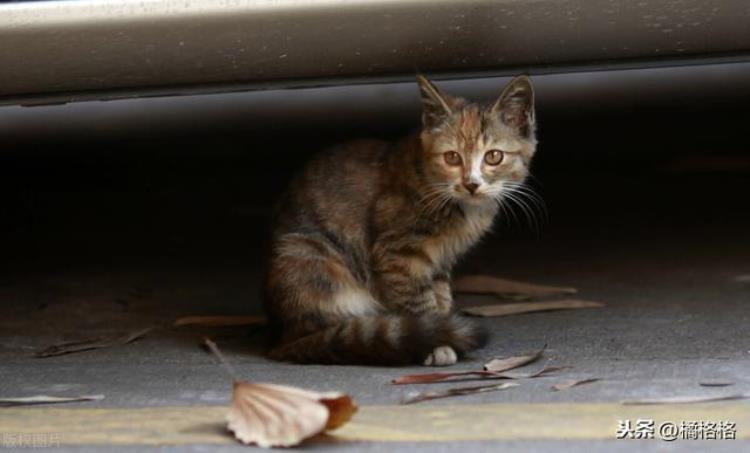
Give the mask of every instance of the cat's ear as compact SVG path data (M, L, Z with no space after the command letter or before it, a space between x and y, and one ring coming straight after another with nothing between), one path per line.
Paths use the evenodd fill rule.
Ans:
M452 112L451 105L453 102L452 98L442 92L430 81L425 77L421 75L417 75L417 80L420 90L421 98L423 109L422 120L424 128L428 129L432 129L436 127L446 119Z
M529 136L533 130L535 121L534 114L534 93L532 84L530 80L527 76L518 76L513 79L504 89L500 96L491 108L491 112L497 114L503 123L517 130L524 136Z

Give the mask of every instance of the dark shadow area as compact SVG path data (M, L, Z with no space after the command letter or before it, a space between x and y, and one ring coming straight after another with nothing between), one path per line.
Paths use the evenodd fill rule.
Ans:
M358 137L392 139L414 130L418 123L416 87L394 88L380 86L257 94L240 107L230 102L227 114L212 97L194 98L190 104L178 100L173 112L156 100L124 101L120 112L115 103L62 106L38 111L51 121L17 130L4 129L0 141L0 230L5 267L14 274L37 270L118 268L147 265L210 268L227 264L256 267L269 207L292 173L311 154L326 146ZM637 242L642 244L659 243L666 237L699 249L708 239L742 233L750 215L746 205L749 168L746 137L748 87L718 91L715 73L702 96L695 71L683 70L650 80L632 70L630 83L622 83L619 91L602 86L603 74L595 74L590 87L572 75L543 78L538 96L539 147L531 183L546 201L550 221L535 232L517 209L518 219L500 220L493 241L517 243L536 251L553 249L571 240L596 241L606 246ZM461 94L492 96L487 80L449 84ZM18 125L17 108L0 111ZM664 81L687 85L685 96ZM378 102L378 92L401 97ZM664 93L655 92L650 83L665 85ZM275 100L290 107L286 113L273 104ZM35 109L25 109L22 113L27 120ZM481 84L481 94L472 86Z

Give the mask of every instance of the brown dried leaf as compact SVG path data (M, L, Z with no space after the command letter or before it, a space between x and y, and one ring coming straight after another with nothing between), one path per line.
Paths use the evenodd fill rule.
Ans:
M96 339L61 343L50 346L42 350L35 353L34 357L43 358L56 356L89 350L105 348L113 346L127 344L133 342L142 337L154 329L153 327L148 327L143 329L113 336L101 337Z
M501 376L508 379L524 379L541 377L545 375L565 369L570 368L569 366L546 366L536 371L529 373L520 373L516 372L504 373L498 374Z
M217 327L255 325L264 324L268 321L264 316L252 315L217 315L215 316L187 316L176 319L173 324L174 327L189 326Z
M54 404L75 402L88 401L96 401L104 399L104 395L88 395L69 397L62 397L43 395L35 395L37 396L10 398L0 398L0 407L48 404Z
M576 294L578 289L570 287L560 287L540 285L483 275L470 275L458 278L453 281L452 287L455 292L460 293L469 293L494 294L503 297L509 295L520 295L530 297L544 297L565 294Z
M486 371L464 371L460 372L441 372L420 374L406 375L400 377L392 380L392 384L402 385L407 384L416 384L437 382L442 381L456 377L469 376L492 377L497 377L497 373Z
M513 379L500 373L532 362L541 357L544 349L523 356L517 356L501 359L494 359L487 363L482 371L475 370L451 372L439 372L408 375L402 376L393 380L391 384L413 384L438 382L457 377L474 376L485 378L504 378Z
M486 385L478 386L453 388L444 390L429 392L425 392L419 393L403 401L402 404L412 404L424 401L448 397L468 395L503 390L520 385L516 382L504 382L499 384Z
M261 447L293 446L328 429L334 429L349 421L357 409L350 396L339 393L320 393L287 386L271 384L259 384L235 381L231 408L227 418L229 430L233 432L236 438L245 444L256 444Z
M489 371L473 371L451 372L443 372L419 374L407 375L394 379L391 383L396 385L417 384L440 382L457 377L470 377L474 376L481 380L484 379L523 379L541 377L541 376L567 368L564 366L546 366L534 372L528 373L505 373Z
M484 365L484 370L497 373L513 369L533 362L541 358L546 348L546 344L543 348L537 351L526 354L504 358L495 358L491 360Z
M573 299L564 299L564 300L541 302L515 303L486 305L464 308L463 312L470 315L485 317L496 317L535 312L571 309L594 308L604 306L604 304L596 302Z
M729 394L731 395L709 396L684 396L660 398L624 401L620 404L627 405L645 405L668 404L686 404L710 402L730 400L746 399L750 398L750 394Z
M585 379L575 379L566 381L556 384L551 387L552 390L557 391L566 390L576 386L582 385L584 384L596 382L600 380L600 378L589 378Z

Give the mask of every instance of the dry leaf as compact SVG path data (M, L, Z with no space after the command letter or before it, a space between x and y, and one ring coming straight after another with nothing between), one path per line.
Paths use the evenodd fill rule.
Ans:
M267 321L264 316L252 315L218 315L216 316L187 316L176 319L173 324L174 327L189 326L219 327L232 326L239 326L265 324Z
M352 418L357 409L350 396L339 393L319 393L292 387L272 384L259 384L235 381L231 408L227 417L228 427L241 442L247 444L255 444L264 448L280 446L286 447L295 445L326 430L337 428Z
M497 384L478 386L453 388L445 390L419 393L403 401L402 404L411 404L436 399L457 396L468 395L503 390L520 385L516 382L502 382L504 383Z
M518 356L514 356L505 358L495 358L491 360L484 365L484 370L498 373L499 372L510 370L533 362L541 358L546 348L546 344L542 349L534 352Z
M419 374L407 375L394 379L391 383L396 385L417 384L440 382L457 377L468 377L475 376L481 379L519 379L534 378L563 369L568 368L563 366L548 366L531 373L505 373L489 371L473 371L451 372L443 372Z
M104 399L104 395L89 395L70 397L62 397L43 395L35 395L37 396L12 398L0 398L0 407L47 404L54 404L75 402L88 401L96 401Z
M497 378L497 373L486 371L465 371L461 372L443 372L419 374L407 375L392 380L392 384L402 385L407 384L414 384L438 382L456 377L469 376L475 376Z
M458 278L452 283L453 290L458 293L470 293L493 294L504 297L508 295L518 295L530 297L544 297L565 294L576 294L578 289L570 287L560 287L539 285L506 279L482 275L471 275Z
M69 342L53 345L35 353L34 357L41 358L50 357L89 350L95 349L99 349L118 345L122 345L130 343L144 336L151 331L154 327L149 327L143 329L114 336L96 338L98 339Z
M551 387L552 390L557 391L566 390L576 386L582 385L584 384L596 382L600 380L600 378L588 378L586 379L577 379L565 381L561 383L556 384Z
M734 383L732 382L716 381L711 381L707 382L700 382L699 384L700 386L709 387L724 387L734 385Z
M529 354L499 359L493 359L484 366L484 370L474 370L450 372L442 372L415 374L402 376L393 380L391 384L410 384L438 382L457 377L474 376L483 378L500 379L515 379L519 377L508 374L503 374L502 372L530 363L537 360L541 357L546 346L540 350ZM560 369L560 367L551 367L546 371L543 369L538 372L527 375L518 375L521 377L536 377L545 373Z
M668 404L686 404L710 402L720 401L745 399L750 398L750 394L729 394L731 395L715 396L684 396L648 399L624 401L620 404L627 405L645 405Z
M509 379L524 379L540 377L550 373L556 372L561 370L571 368L568 366L545 366L539 370L529 373L520 373L516 372L506 373L501 373L502 376Z
M604 304L596 302L573 299L564 299L564 300L541 302L515 303L486 305L464 308L463 312L470 315L485 317L496 317L535 312L560 310L569 309L576 309L602 307Z
M238 440L245 444L255 444L264 448L280 446L285 447L297 445L304 440L330 429L335 429L350 420L357 408L350 396L340 393L320 393L283 385L243 382L238 380L234 370L213 341L205 337L204 342L220 361L226 370L234 378L232 402L227 418L228 428Z

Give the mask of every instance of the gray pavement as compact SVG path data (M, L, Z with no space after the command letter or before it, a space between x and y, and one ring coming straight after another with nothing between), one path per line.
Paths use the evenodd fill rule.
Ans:
M474 257L471 266L508 277L550 284L572 285L580 289L580 297L605 303L604 308L531 314L480 320L492 333L492 344L455 368L477 368L490 357L512 355L549 345L541 364L571 366L560 374L526 381L513 390L431 402L426 405L558 402L606 402L680 395L713 395L729 393L750 393L750 309L750 287L737 277L748 272L748 246L726 235L712 243L683 248L680 238L665 238L657 243L601 247L594 241L574 240L555 248L507 244L498 238L485 244ZM146 325L167 326L172 319L182 315L254 312L257 276L253 268L192 271L63 272L44 274L44 284L33 280L9 282L2 288L3 300L19 299L3 305L0 379L3 395L62 394L105 394L104 401L77 405L81 407L133 407L217 405L229 402L230 389L228 377L199 343L203 334L214 337L244 379L348 392L362 405L394 405L416 388L388 385L391 379L402 374L426 371L423 367L385 368L350 366L303 366L270 362L261 356L266 336L262 329L224 328L162 328L133 344L45 359L31 358L33 351L55 342L126 330ZM503 448L515 451L571 451L582 446L614 452L627 447L621 442L457 442L438 445L398 444L315 445L314 449L384 451L399 447L417 451L492 451ZM550 386L562 380L595 377L602 381L561 392L550 392ZM498 302L490 296L458 296L458 305ZM747 441L711 445L711 451L740 451L748 446ZM639 444L646 451L676 451L674 445ZM729 381L735 385L718 389L699 386L703 381ZM34 296L46 300L42 305L29 305L21 299ZM729 245L734 253L726 254L724 247ZM202 451L214 451L218 448L205 446Z

